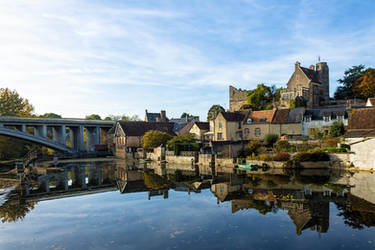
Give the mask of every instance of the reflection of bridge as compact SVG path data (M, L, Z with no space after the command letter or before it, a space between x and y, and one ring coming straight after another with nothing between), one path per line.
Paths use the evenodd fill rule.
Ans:
M95 145L105 143L106 132L114 125L113 121L90 120L78 119L66 119L44 118L7 117L0 117L0 135L4 135L21 139L36 143L48 147L65 152L80 152L84 151L93 152L95 151ZM67 147L67 139L69 137L70 147ZM86 146L84 141L86 135Z

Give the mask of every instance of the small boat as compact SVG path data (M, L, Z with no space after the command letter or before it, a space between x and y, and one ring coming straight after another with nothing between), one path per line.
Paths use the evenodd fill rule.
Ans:
M238 164L238 169L241 170L257 171L259 167L258 165L254 164L249 164L245 163L247 164Z

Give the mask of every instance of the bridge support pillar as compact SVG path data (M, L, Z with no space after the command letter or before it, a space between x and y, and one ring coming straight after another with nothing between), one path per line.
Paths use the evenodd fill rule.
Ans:
M87 144L86 150L89 152L95 152L95 145L99 144L100 142L100 136L99 127L86 127L86 146Z
M68 175L67 171L66 171L59 173L56 177L56 188L65 190L66 192L68 189Z
M23 124L23 125L16 126L16 129L22 132L26 133L26 125Z
M3 128L4 126L4 124L0 123L0 128Z
M41 125L39 126L35 126L34 129L35 136L44 137L42 138L47 138L47 126L45 125Z
M78 151L83 151L85 150L84 143L84 139L83 126L80 126L76 127L70 127L70 141L71 147Z
M76 167L72 167L71 171L72 175L72 186L75 187L86 188L85 168L85 167L74 166Z
M101 168L89 167L88 170L88 183L91 185L101 185L102 183L102 170Z
M53 140L62 144L66 145L66 126L64 125L56 127L54 127L52 129L53 136Z

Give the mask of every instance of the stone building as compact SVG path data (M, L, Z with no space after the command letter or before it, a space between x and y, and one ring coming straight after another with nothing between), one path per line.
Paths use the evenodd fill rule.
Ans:
M287 89L281 92L280 104L278 105L282 108L288 108L291 101L299 100L305 100L307 104L307 108L316 108L320 106L322 102L329 102L329 71L328 66L326 62L318 62L316 66L312 65L308 68L302 67L299 62L295 62L295 70L287 84Z
M233 112L234 111L238 111L243 106L241 105L247 104L247 100L246 95L247 90L244 90L238 89L232 86L229 86L229 111Z

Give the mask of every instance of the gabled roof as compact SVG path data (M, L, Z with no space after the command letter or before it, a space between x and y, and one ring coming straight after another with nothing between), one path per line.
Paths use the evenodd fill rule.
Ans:
M289 113L289 109L278 109L280 110L276 110L274 117L272 121L273 124L283 124L288 122Z
M173 131L174 123L168 123L152 122L132 121L118 121L118 123L121 127L126 136L142 136L147 132L151 130L156 130L160 131L165 132L173 136L176 134Z
M193 123L200 129L203 130L209 130L209 123L207 122L197 122Z
M250 111L247 116L246 120L248 119L252 119L252 123L271 123L274 117L276 110L272 109L274 110L268 110L254 111Z
M239 122L243 121L245 117L248 112L249 111L239 111L235 112L223 112L221 113L226 121L233 122Z
M189 134L190 130L194 124L194 122L190 122L187 124L179 130L176 132L178 136L182 136L187 135Z
M303 71L303 72L311 81L316 83L320 83L318 75L318 73L314 70L308 68L302 67L299 68Z
M161 119L160 113L146 113L148 123L149 122L156 122Z

